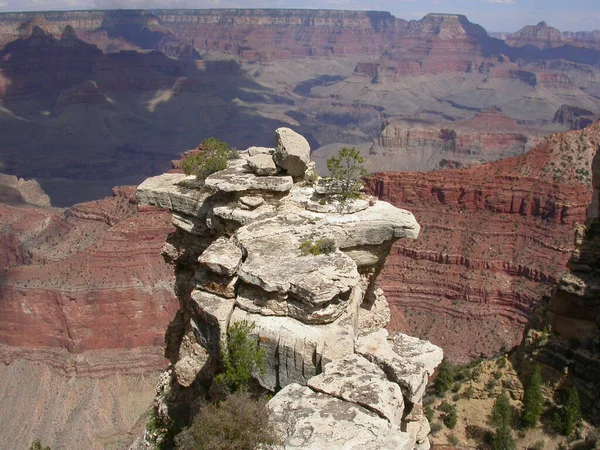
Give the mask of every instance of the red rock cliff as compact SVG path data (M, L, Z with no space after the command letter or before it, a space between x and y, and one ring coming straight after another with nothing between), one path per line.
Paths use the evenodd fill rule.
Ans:
M443 347L454 360L463 361L482 355L490 355L518 344L532 309L543 295L547 295L563 273L572 248L571 236L574 225L585 221L587 206L591 198L590 175L591 160L600 142L600 122L584 130L551 136L525 155L463 170L449 170L426 173L375 173L368 181L369 190L384 199L412 211L423 228L419 241L396 245L387 261L381 281L391 303L393 313L392 328L409 332L426 338Z

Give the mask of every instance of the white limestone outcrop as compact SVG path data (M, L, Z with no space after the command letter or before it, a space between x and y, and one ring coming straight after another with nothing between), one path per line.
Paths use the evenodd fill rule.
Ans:
M425 341L398 334L390 334L384 329L391 315L382 291L375 288L375 281L394 242L401 238L416 239L420 227L411 213L366 196L340 205L330 195L317 192L304 173L313 169L307 140L290 129L277 129L275 149L252 147L230 162L225 170L210 175L203 184L178 173L149 178L138 187L138 203L171 209L177 231L169 237L163 253L176 267L176 291L182 307L167 335L167 345L172 363L170 387L163 392L163 399L175 398L182 389L194 389L196 380L205 380L219 367L220 347L232 323L246 321L254 323L253 335L266 354L266 372L254 375L263 387L277 393L268 405L288 449L342 448L353 449L410 449L427 447L428 424L422 414L416 416L427 381L442 358L442 350Z

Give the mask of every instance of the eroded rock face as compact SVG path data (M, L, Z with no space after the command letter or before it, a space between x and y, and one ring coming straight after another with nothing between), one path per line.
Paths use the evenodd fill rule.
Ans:
M253 335L266 354L266 372L254 374L262 387L278 393L270 404L274 419L280 425L286 448L320 448L339 444L347 448L410 448L427 443L427 438L402 422L405 405L419 405L428 375L441 360L441 349L417 339L408 344L408 337L383 335L374 349L372 334L381 332L390 317L383 292L373 287L393 242L401 238L417 238L420 229L412 214L368 197L324 210L313 207L322 196L303 177L311 167L307 140L288 129L278 129L276 150L251 148L229 163L227 168L208 177L203 188L181 175L168 174L145 181L138 190L138 200L171 209L177 230L169 239L164 253L176 264L177 294L181 304L178 325L167 333L173 367L167 389L159 404L165 404L187 389L194 389L194 379L203 380L219 366L220 348L232 324L246 320L254 324ZM273 158L284 171L280 174L257 170L256 159ZM360 357L355 349L364 347Z

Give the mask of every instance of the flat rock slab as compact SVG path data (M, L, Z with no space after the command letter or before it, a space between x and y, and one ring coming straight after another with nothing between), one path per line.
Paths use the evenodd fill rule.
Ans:
M376 414L358 405L329 395L314 391L308 387L292 384L278 392L268 403L271 421L275 424L277 431L284 439L284 449L318 450L327 449L362 450L412 450L414 444L407 434L401 431L399 427L390 423Z
M178 184L192 178L182 174L164 174L154 177L148 178L138 186L136 193L136 197L140 205L152 205L196 218L206 216L210 206L206 201L212 194L211 192L184 187Z
M228 163L228 168L222 171L213 174L206 178L205 182L205 186L215 191L228 193L252 191L287 192L293 187L293 181L292 177L287 175L275 176L258 176L250 171L252 170L246 167L246 160L235 160Z
M301 135L288 128L282 127L275 130L275 137L276 141L274 157L276 164L288 172L288 174L297 177L304 175L308 167L310 160L310 146L307 140Z
M441 362L443 358L443 350L429 342L398 333L389 336L387 330L383 329L378 331L358 338L356 344L356 352L381 367L391 379L400 385L406 398L413 403L421 403L429 377Z
M265 201L262 197L258 196L244 196L239 198L239 203L251 209L254 209L262 205Z
M259 154L273 154L275 150L274 148L261 147L257 146L252 146L247 149L248 154L250 157L255 156Z
M310 379L307 385L315 391L322 392L349 402L357 404L385 418L392 424L400 426L404 409L403 394L398 384L389 381L381 368L358 355L354 354L331 362L324 366L323 373Z
M224 238L219 238L210 245L202 254L198 259L199 263L205 266L215 273L227 276L232 276L236 273L240 266L242 261L242 250L228 239Z

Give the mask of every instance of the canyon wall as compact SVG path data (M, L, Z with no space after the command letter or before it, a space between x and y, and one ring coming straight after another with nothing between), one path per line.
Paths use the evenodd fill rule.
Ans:
M7 400L0 409L0 448L26 448L36 436L53 448L103 448L107 445L125 445L131 438L129 434L151 404L158 371L167 363L163 356L164 330L177 307L173 291L171 269L161 260L160 251L166 235L172 228L169 215L151 208L138 209L131 197L134 187L115 188L113 197L61 209L32 205L48 198L34 181L9 184L22 187L28 195L10 203L0 203L0 357L2 364L2 397ZM37 192L39 200L31 197L31 192Z
M591 161L600 143L600 124L596 123L585 130L550 136L525 155L461 170L448 170L426 173L384 173L372 175L368 181L369 191L395 205L411 209L424 228L417 242L395 244L379 282L388 295L392 310L391 328L418 335L442 346L452 359L463 362L476 357L493 355L511 348L519 343L534 306L543 296L547 296L566 269L565 265L573 248L572 231L575 226L584 222L591 195Z

